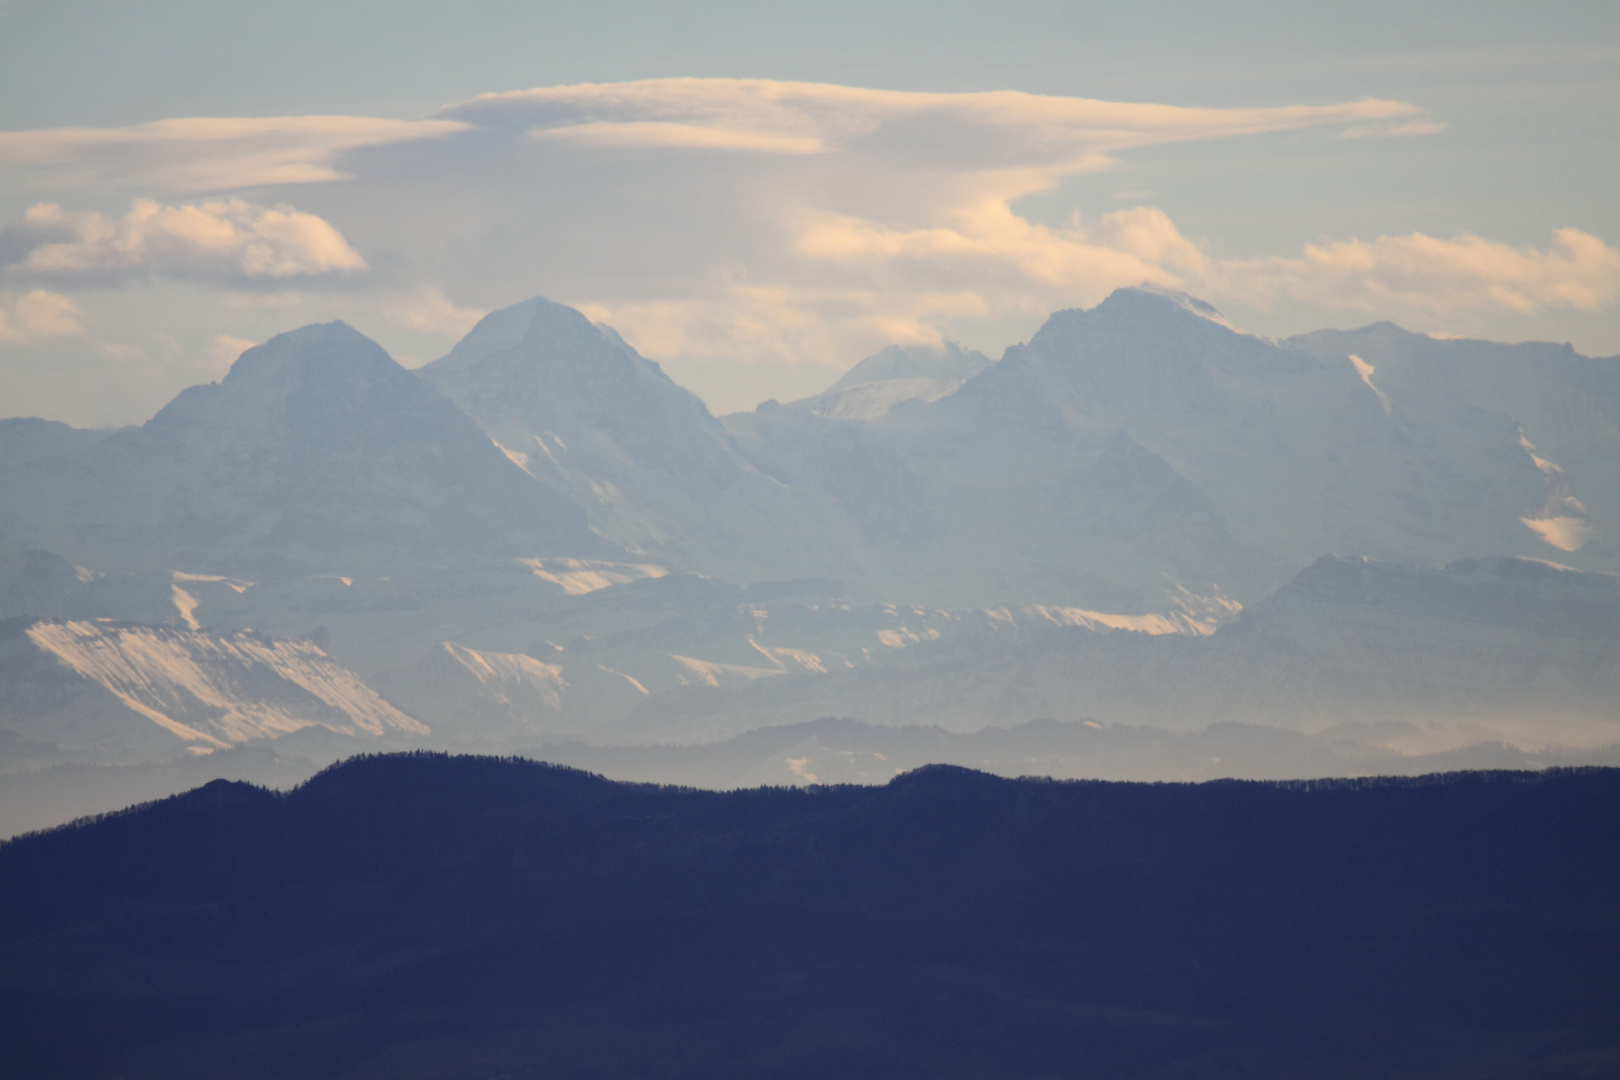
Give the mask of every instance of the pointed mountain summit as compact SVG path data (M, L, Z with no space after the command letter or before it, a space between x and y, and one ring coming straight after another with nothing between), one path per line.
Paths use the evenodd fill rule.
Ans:
M1027 344L1009 347L1003 361L968 383L950 407L991 416L1037 422L1046 431L1056 424L1072 432L1147 411L1166 417L1207 413L1224 405L1229 397L1228 379L1297 374L1315 366L1305 355L1233 329L1209 304L1183 294L1143 288L1125 288L1117 290L1093 309L1069 309L1053 313Z
M419 375L460 405L509 452L540 459L553 458L565 472L575 460L583 467L620 465L661 472L676 478L699 474L721 483L736 469L737 460L726 435L699 398L670 380L658 365L641 357L615 334L595 326L575 309L536 298L486 316L448 355L422 368Z
M21 503L8 499L7 533L89 565L110 570L181 566L263 574L296 573L361 564L478 556L603 554L611 548L590 532L581 509L516 468L459 409L396 363L380 346L341 322L294 330L244 352L221 382L186 389L143 427L113 433L81 455L38 460L11 480L28 492Z
M659 365L642 357L610 329L593 324L576 310L538 297L487 315L448 355L422 368L418 375L458 404L517 463L539 480L581 503L597 531L625 548L693 569L738 578L838 573L849 534L835 502L816 492L793 493L752 467L699 397L670 380Z
M1202 493L1239 545L1272 553L1290 568L1302 568L1324 551L1351 551L1398 561L1429 563L1500 553L1532 555L1548 551L1521 519L1542 513L1549 499L1537 464L1521 444L1519 425L1508 413L1455 396L1435 394L1413 410L1349 356L1244 334L1229 326L1211 306L1188 297L1145 289L1121 289L1093 309L1056 312L1033 338L940 405L957 427L1013 426L1048 446L1085 454L1122 430Z

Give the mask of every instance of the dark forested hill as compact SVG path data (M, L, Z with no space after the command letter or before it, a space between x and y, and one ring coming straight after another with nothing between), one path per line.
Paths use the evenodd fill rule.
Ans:
M524 761L409 755L352 759L285 796L223 781L142 809L0 846L0 1062L7 1077L925 1076L930 1077L1592 1077L1620 1073L1620 771L1448 775L1417 780L1153 785L1004 780L947 766L909 772L885 786L710 792L611 783L589 774Z

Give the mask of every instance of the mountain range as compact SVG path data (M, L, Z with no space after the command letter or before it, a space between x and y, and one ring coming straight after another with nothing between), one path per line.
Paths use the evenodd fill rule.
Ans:
M1620 634L1620 358L1587 359L1564 346L1437 340L1387 324L1273 340L1240 333L1200 300L1146 288L1120 290L1092 310L1063 311L997 361L954 345L891 347L861 362L820 395L719 418L610 329L539 297L488 315L446 357L411 372L344 323L302 328L245 351L221 382L187 389L141 428L90 432L35 419L0 420L0 615L6 622L0 790L41 768L161 768L176 753L264 746L309 770L354 749L431 745L627 761L633 747L674 762L774 726L839 722L967 736L1004 727L1048 739L1028 756L1065 775L1186 773L1186 754L1142 751L1236 723L1314 748L1233 763L1242 775L1289 775L1323 760L1391 772L1463 750L1527 764L1605 759L1620 742L1615 643ZM747 775L805 779L791 745ZM1092 731L1119 731L1103 757L1071 752ZM845 753L830 734L819 761Z

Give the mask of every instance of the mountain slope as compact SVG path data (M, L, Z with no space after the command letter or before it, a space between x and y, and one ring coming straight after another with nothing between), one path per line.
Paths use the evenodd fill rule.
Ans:
M1509 345L1482 341L1433 339L1386 322L1347 332L1325 330L1289 339L1292 344L1328 362L1350 357L1367 384L1394 411L1421 416L1443 415L1460 407L1508 419L1520 432L1520 452L1541 472L1542 498L1523 513L1520 525L1543 541L1545 554L1586 569L1620 570L1620 357L1594 359L1578 355L1569 346L1540 343Z
M590 532L580 508L518 470L458 409L394 362L380 347L340 322L286 333L243 353L221 383L189 388L142 427L109 434L81 453L37 458L0 478L0 543L14 550L41 548L104 571L179 568L278 575L360 564L508 555L589 555L612 549Z
M1620 505L1620 442L1610 415L1612 364L1519 351L1511 381L1459 357L1447 369L1416 348L1402 366L1380 356L1376 377L1335 338L1319 336L1280 343L1236 332L1199 300L1142 289L1121 289L1092 310L1056 312L1033 337L938 401L909 400L864 423L780 406L726 418L735 437L756 464L787 482L833 493L866 529L872 592L955 608L1007 603L1065 603L1118 611L1156 610L1167 581L1206 594L1218 589L1244 602L1263 597L1324 552L1354 553L1385 560L1430 563L1499 555L1549 555L1576 547L1582 569L1620 569L1620 550L1582 539L1610 528L1587 507ZM1535 449L1561 422L1580 429L1555 438L1573 473ZM1531 382L1542 388L1524 400L1548 402L1532 417L1517 417L1510 403Z
M171 756L185 749L201 752L282 736L316 725L349 737L423 736L428 729L387 703L356 676L331 660L311 641L279 641L250 632L220 634L97 620L15 619L0 623L0 726L30 740L74 750L106 754Z
M503 750L582 735L633 710L649 693L636 679L588 660L565 667L527 655L474 650L443 641L418 663L404 670L382 673L373 681L382 694L434 727L438 745L471 745Z
M536 298L486 316L451 353L419 370L420 376L460 405L523 469L582 504L598 532L631 551L666 559L683 567L740 579L849 571L853 536L836 503L817 491L793 492L753 468L699 398L677 385L609 330L595 326L576 310Z

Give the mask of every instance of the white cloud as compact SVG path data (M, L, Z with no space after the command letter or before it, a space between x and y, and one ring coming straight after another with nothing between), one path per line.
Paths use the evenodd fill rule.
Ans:
M22 222L5 230L6 248L15 254L7 270L14 275L67 282L104 283L149 276L220 282L274 281L310 275L350 273L366 269L366 263L337 230L321 218L285 205L261 206L238 199L169 207L147 199L136 199L125 217L115 220L94 212L68 213L55 204L41 203L29 209Z
M1064 173L1098 166L1114 151L1151 144L1283 130L1333 122L1362 122L1412 116L1420 110L1407 103L1373 100L1323 106L1217 109L1114 102L1003 91L971 93L925 93L770 80L677 78L614 84L581 84L484 95L441 110L438 116L484 127L574 134L624 145L721 147L795 154L865 150L893 158L947 161L969 168L984 150L992 155L978 166L1045 165Z
M259 118L176 118L123 128L66 128L0 133L0 172L26 188L84 185L127 190L192 192L221 191L253 186L325 182L346 176L334 163L345 151L397 142L442 137L465 129L465 125L449 119L409 120L339 116Z
M41 290L34 290L14 299L0 295L0 342L11 344L28 344L51 338L82 335L85 331L80 321L81 314L77 305L70 297Z

